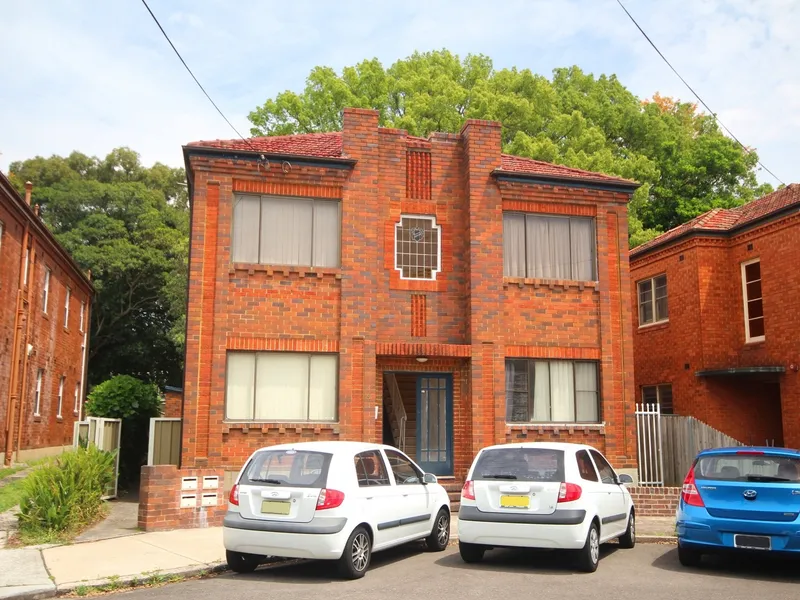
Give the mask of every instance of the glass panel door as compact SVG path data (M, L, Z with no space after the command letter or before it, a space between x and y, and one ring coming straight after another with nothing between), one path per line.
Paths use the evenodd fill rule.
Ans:
M452 392L452 375L426 374L417 377L417 462L425 471L438 475L452 475L453 471L452 447L453 443Z

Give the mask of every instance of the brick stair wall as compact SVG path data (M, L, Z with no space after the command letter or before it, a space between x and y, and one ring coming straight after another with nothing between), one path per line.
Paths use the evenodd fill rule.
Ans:
M675 487L651 487L639 486L628 488L633 500L638 516L665 517L674 517L681 493L681 488Z

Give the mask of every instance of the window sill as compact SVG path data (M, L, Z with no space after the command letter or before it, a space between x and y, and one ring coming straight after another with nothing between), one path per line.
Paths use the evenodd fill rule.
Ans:
M42 422L42 418L41 414L35 414L34 413L33 418L34 423L40 423Z
M46 311L42 311L42 316L44 319L49 321L50 318L48 313Z
M303 431L313 430L314 433L329 432L339 434L339 422L321 421L297 422L273 422L249 421L245 422L239 421L223 421L223 433L228 433L232 431L240 431L245 434L251 433L260 433L265 434L271 431L281 434L290 433L300 433Z
M765 337L755 338L756 339L747 340L745 343L745 349L753 349L761 347L765 345Z
M565 430L571 434L577 431L597 431L604 435L606 423L524 423L510 423L506 422L506 428L507 432L520 431L525 434L531 431L542 434L546 432L553 432L557 433Z
M62 423L64 420L63 416L57 416L56 418L56 422L58 423Z
M341 268L325 267L295 266L284 266L238 263L233 263L229 270L229 275L234 276L238 273L245 272L249 275L253 275L256 273L264 273L270 277L283 277L287 278L293 275L299 275L300 278L334 278L338 280L342 279Z
M638 326L638 331L643 332L663 329L669 326L669 319L656 322Z
M561 288L566 289L576 289L581 290L588 289L598 291L600 286L599 281L579 281L571 280L549 279L509 277L503 277L503 283L504 289L512 285L516 285L521 289L527 286L531 286L537 289L543 287L551 289Z

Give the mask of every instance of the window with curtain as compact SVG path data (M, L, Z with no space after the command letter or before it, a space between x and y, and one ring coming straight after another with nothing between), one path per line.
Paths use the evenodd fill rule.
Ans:
M595 225L593 218L550 216L525 213L503 212L504 240L503 238L504 276L515 277L585 281L596 281L596 248Z
M323 200L288 197L236 195L234 199L232 241L232 261L238 263L322 267L338 267L340 263L340 241L341 235L340 202L335 200Z
M639 326L668 321L667 282L667 276L664 274L637 282L639 309Z
M310 354L275 352L227 352L226 392L226 419L232 421L286 421L293 422L316 421L335 421L337 417L338 356L327 354Z
M600 419L598 363L593 361L553 361L522 359L506 359L506 390L507 422L514 423L573 423L598 423Z

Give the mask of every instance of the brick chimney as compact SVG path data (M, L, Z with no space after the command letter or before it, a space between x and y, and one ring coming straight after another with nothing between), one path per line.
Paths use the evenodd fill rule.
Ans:
M25 184L25 200L26 204L31 205L32 182L28 181Z

